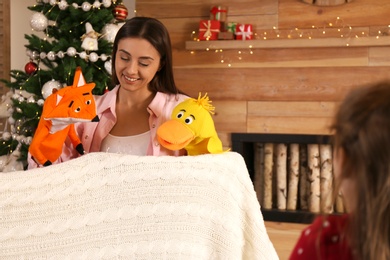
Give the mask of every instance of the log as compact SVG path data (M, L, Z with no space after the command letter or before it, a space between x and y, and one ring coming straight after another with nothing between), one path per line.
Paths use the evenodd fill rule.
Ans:
M286 210L287 194L287 145L281 143L276 145L276 168L277 188L276 192L277 196L277 209L284 210Z
M273 159L274 147L272 143L266 143L264 146L264 195L262 207L265 209L271 209L272 207L272 186L273 166Z
M299 161L299 169L300 173L299 178L299 201L300 207L298 207L302 210L308 210L308 200L310 189L310 181L308 175L307 151L307 146L303 144L299 146L299 154L300 152Z
M296 210L297 208L298 185L299 179L299 144L290 144L289 147L289 163L288 180L287 201L287 209L290 210Z
M262 143L254 143L254 181L253 179L254 184L254 188L256 192L259 203L261 204L263 203L264 191L264 144Z
M333 212L332 194L333 180L332 146L327 144L325 145L320 145L320 160L321 164L320 175L320 192L321 196L320 199L320 203L321 211L325 213L329 213Z
M317 144L308 144L308 175L310 182L309 206L309 211L315 213L321 212L320 211L320 166L319 145Z

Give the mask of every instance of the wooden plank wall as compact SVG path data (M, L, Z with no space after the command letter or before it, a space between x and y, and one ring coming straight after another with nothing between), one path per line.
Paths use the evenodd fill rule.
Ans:
M216 51L191 51L185 49L185 42L194 39L193 31L197 33L199 20L208 19L210 7L222 4L228 7L228 21L253 24L256 39L271 38L280 38L287 41L291 38L307 37L320 38L326 42L327 37L364 37L369 35L384 37L390 35L390 2L386 0L354 0L350 3L333 7L323 7L308 5L299 0L227 0L223 1L209 0L143 0L136 2L137 16L150 16L160 19L170 31L174 55L175 76L178 86L188 94L196 98L199 92L207 92L216 107L215 125L225 147L231 147L230 133L235 132L262 133L293 133L326 134L335 108L347 91L357 86L390 78L390 45L382 47L356 47L286 48L226 50Z

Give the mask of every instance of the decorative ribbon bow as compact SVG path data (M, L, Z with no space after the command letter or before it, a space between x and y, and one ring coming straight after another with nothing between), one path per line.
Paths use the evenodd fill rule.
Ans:
M212 36L212 32L218 32L221 30L217 29L211 29L211 22L212 21L208 20L208 23L202 22L203 24L206 28L201 28L198 30L202 32L205 31L204 36L206 38L210 38Z
M240 31L236 30L236 35L242 35L242 40L247 40L245 39L253 34L250 27L248 25L247 30L246 32L245 29L245 25L241 25L239 26L239 30Z
M220 13L227 13L227 10L225 9L221 9L221 7L213 6L215 7L212 7L211 11L210 11L213 16L213 19L216 20L221 20L221 16L220 14L217 18L217 14Z

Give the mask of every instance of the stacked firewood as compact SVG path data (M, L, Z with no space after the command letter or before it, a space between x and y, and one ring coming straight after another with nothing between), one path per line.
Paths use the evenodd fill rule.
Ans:
M254 143L254 185L260 204L263 209L276 209L281 210L304 211L315 213L323 212L327 213L338 212L344 212L344 208L341 194L337 193L336 202L332 198L334 187L334 182L332 156L332 146L329 144L303 144L293 143L289 144L279 143Z

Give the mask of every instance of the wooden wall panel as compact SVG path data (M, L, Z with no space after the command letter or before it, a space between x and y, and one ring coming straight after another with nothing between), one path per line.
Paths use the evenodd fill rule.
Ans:
M232 68L267 68L318 67L326 67L369 66L368 55L368 48L364 47L350 47L348 48L300 48L278 49L255 49L223 50L222 52L210 50L211 51L182 51L174 50L173 54L175 62L175 68L228 68L228 64L231 64ZM378 51L373 50L371 55L373 60L378 60L381 54L384 50L379 49ZM369 65L374 66L388 65L385 63L373 62ZM382 58L383 61L387 58Z
M255 69L249 68L243 69L239 68L219 69L175 69L177 85L187 93L193 96L197 96L198 92L208 92L211 99L218 100L276 101L339 101L344 97L345 93L354 87L385 79L390 79L389 67L331 67L309 68L267 68Z
M324 26L325 23L334 22L338 16L343 20L345 25L352 26L381 25L390 24L390 18L389 14L390 6L390 1L386 0L378 0L374 1L370 0L354 0L347 4L330 7L331 6L324 7L309 5L297 0L279 0L279 28L289 28L292 26L307 28L311 27L312 25L319 26Z
M212 6L219 5L227 6L229 16L258 15L265 15L276 14L278 11L278 2L273 0L227 0L222 3L218 0L163 0L165 1L157 0L142 0L142 3L136 3L137 5L136 9L138 14L144 16L150 16L158 18L170 18L187 17L208 18Z
M372 66L390 66L390 47L371 47L373 48L369 48L369 56L368 54L369 60L369 65Z
M329 129L331 121L330 118L312 117L305 118L299 117L286 117L284 116L272 117L248 116L247 133L279 133L288 134L292 133L301 134L328 134L330 133Z

